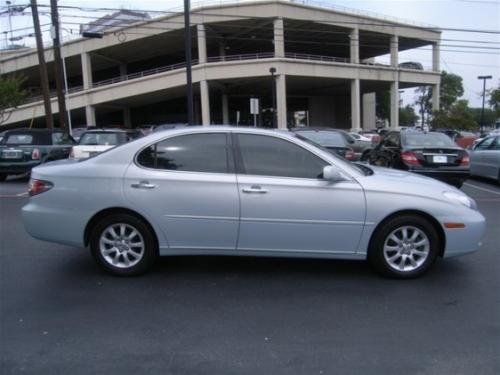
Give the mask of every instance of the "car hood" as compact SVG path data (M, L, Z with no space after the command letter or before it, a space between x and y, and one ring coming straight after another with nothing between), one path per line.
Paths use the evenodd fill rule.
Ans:
M443 200L441 193L445 191L454 191L464 195L466 194L450 185L430 177L420 175L404 171L380 167L370 166L374 173L373 175L365 176L359 180L365 190L370 191L375 191L392 192L396 194L405 194L409 196L416 196L425 197Z

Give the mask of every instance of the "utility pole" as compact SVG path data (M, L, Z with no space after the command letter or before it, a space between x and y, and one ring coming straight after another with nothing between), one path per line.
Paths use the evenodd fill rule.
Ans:
M187 87L187 101L188 121L188 125L194 125L194 117L193 94L192 79L191 58L191 40L190 17L190 0L184 0L184 21L185 30L184 28L185 46L186 69Z
M476 78L484 80L483 81L483 85L482 102L481 114L480 121L480 129L481 131L483 130L484 122L483 124L484 118L484 111L485 101L486 81L487 79L491 79L492 78L491 74L490 76L479 76Z
M36 0L30 0L30 4L31 8L35 33L38 57L39 62L40 74L40 81L41 85L45 111L46 127L49 129L53 129L54 126L52 113L51 108L51 102L50 98L48 76L46 66L42 37L40 27L37 4Z
M62 130L69 132L68 123L68 115L66 109L64 82L64 74L62 64L60 40L60 29L58 11L57 0L50 0L51 10L51 17L52 23L51 32L53 41L54 59L54 73L56 84L57 96L59 111L59 123Z

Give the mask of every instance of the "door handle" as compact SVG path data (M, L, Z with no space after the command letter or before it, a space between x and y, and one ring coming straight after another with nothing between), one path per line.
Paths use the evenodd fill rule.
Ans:
M151 184L147 181L141 181L138 183L131 184L131 187L137 189L153 189L157 186L153 184Z
M242 192L247 193L249 193L264 194L268 192L268 190L264 189L263 189L259 186L252 186L249 188L244 188L243 187Z

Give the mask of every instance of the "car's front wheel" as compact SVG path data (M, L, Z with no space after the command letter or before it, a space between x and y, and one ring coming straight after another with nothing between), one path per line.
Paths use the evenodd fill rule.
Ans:
M439 252L439 237L437 232L433 225L427 220L420 216L408 215L394 217L386 222L377 230L371 243L368 255L369 260L376 270L387 276L397 278L414 278L419 276L426 272L432 265L436 259Z
M143 221L133 215L125 214L113 214L103 218L96 224L91 232L90 241L90 248L92 253L98 264L108 272L114 275L123 276L131 276L141 274L145 272L152 266L158 255L158 248L156 239L150 227Z

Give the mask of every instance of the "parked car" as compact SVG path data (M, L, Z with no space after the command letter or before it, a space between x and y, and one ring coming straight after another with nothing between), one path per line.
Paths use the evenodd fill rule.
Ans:
M423 70L423 66L421 63L417 62L407 61L409 62L403 62L399 64L399 67L405 69L419 70Z
M137 130L109 129L100 129L98 130L94 130L88 131L82 134L78 144L78 145L73 146L69 157L76 159L82 159L94 156L100 153L110 149L118 145L126 143L142 136L141 132Z
M291 130L297 134L315 143L331 152L333 152L351 161L356 160L356 156L351 146L355 143L354 139L350 138L352 144L350 144L346 135L348 134L337 130L326 128L296 128Z
M90 130L94 130L98 128L94 126L90 126L92 127L81 127L73 128L71 132L71 134L73 138L76 142L79 142L79 140L82 134Z
M75 143L70 135L59 130L37 129L16 129L3 132L3 139L0 143L0 181L5 181L8 175L15 175L28 173L36 166L51 161L67 158L71 150L71 146Z
M450 137L457 145L465 149L471 148L473 146L474 142L478 137L476 134L469 132L459 131L451 129L436 129L433 131L443 133Z
M380 134L375 130L362 130L358 133L361 135L371 140L373 144L377 144L381 139L382 138Z
M377 145L370 138L354 132L350 132L349 135L356 141L351 145L356 155L356 160L360 160L365 161L369 152Z
M369 155L369 163L373 165L381 166L404 170L436 178L459 188L469 175L469 157L467 152L456 144L445 134L433 132L398 132L394 131L388 133L384 139Z
M210 127L186 127L152 134L77 163L69 160L34 168L30 185L30 200L22 209L22 219L27 230L33 237L52 242L81 247L89 246L98 264L111 274L134 275L147 271L159 255L218 255L303 257L369 260L377 270L392 277L407 278L419 276L429 269L437 257L458 256L478 249L485 227L485 221L474 201L461 191L435 180L405 172L352 163L312 143L296 133L250 128Z
M500 134L498 135L488 136L475 146L475 148L469 153L470 157L470 171L471 175L479 176L494 179L500 184Z

